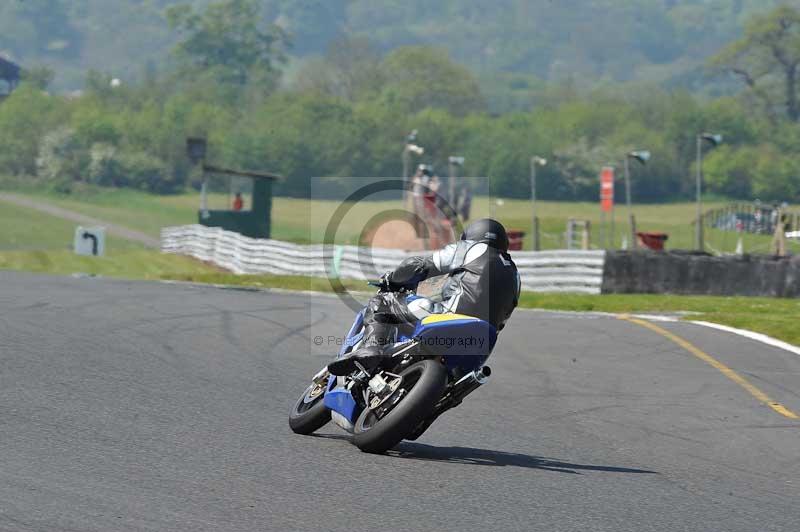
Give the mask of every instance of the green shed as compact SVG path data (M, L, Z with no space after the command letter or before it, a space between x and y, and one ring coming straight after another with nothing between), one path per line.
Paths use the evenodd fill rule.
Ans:
M211 227L218 227L254 238L271 238L271 228L272 188L273 182L282 178L278 175L262 172L244 171L218 167L206 163L207 141L204 137L189 137L186 142L187 154L192 164L200 167L203 176L201 192L201 207L198 213L198 220L199 224ZM235 202L233 208L224 210L208 210L208 173L222 174L230 177L249 178L252 182L252 197L250 209L245 210L241 197L237 195L238 206Z
M198 214L199 224L211 227L218 227L254 238L270 238L271 230L272 186L274 181L281 178L272 174L224 169L204 164L203 171L248 178L252 179L252 197L250 210L207 210L207 195L205 183L202 189L201 208Z

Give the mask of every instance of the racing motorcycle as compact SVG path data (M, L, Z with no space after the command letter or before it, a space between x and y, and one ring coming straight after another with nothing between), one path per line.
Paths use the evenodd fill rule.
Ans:
M331 421L352 435L352 442L365 453L383 453L404 440L417 440L442 413L459 405L464 398L486 382L492 370L484 364L496 343L497 331L493 325L476 317L451 313L441 313L430 315L400 328L394 342L385 348L385 354L378 367L370 371L362 365L356 364L357 369L347 376L332 376L325 367L315 375L290 412L289 425L295 433L307 435L319 429ZM344 357L361 346L364 335L364 308L357 314L337 357ZM403 289L401 295L410 304L420 297L412 290ZM379 282L369 282L383 291L389 290L388 283L383 279Z

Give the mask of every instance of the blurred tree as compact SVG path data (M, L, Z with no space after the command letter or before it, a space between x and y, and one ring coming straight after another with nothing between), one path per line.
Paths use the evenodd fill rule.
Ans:
M20 88L13 93L0 104L0 173L23 175L34 175L36 171L36 159L38 155L40 142L46 132L57 124L67 122L63 108L58 101L50 97L37 88L24 83Z
M740 78L745 84L761 101L768 115L774 117L777 108L782 107L786 117L795 122L800 121L800 104L798 100L798 69L800 65L800 10L788 5L782 5L765 15L756 15L746 25L744 37L730 44L710 60L711 65L729 72Z
M55 75L53 69L46 66L34 66L36 67L25 68L22 72L22 80L42 90L46 90L53 80Z
M755 197L765 201L797 201L800 197L800 161L795 154L783 153L769 145L762 145L758 151L758 158L750 164L755 164L755 170L753 178L753 193Z
M280 13L276 21L291 37L294 50L300 54L307 54L324 50L341 35L346 24L346 10L349 0L278 0L276 8Z
M745 199L757 198L766 201L797 201L800 197L800 159L793 153L782 152L769 143L756 146L743 146L739 147L723 146L711 152L703 163L704 174L709 190L727 197Z
M340 38L331 43L324 57L315 57L305 62L295 76L293 87L302 92L316 92L323 95L340 97L350 101L369 98L377 94L383 85L384 77L380 64L381 58L367 38Z
M189 73L209 73L221 82L242 86L250 81L257 80L262 83L274 81L278 74L277 65L285 61L284 48L287 44L286 34L277 26L260 27L259 4L256 0L223 0L211 4L201 13L195 12L191 5L183 4L168 8L166 14L170 27L177 30L183 37L175 49L175 54L182 62Z
M476 79L467 68L452 61L445 50L426 46L407 46L396 49L385 58L381 65L385 81L382 98L389 105L399 105L413 113L429 107L444 109L457 115L480 111L486 109L486 103L481 93Z
M738 198L751 198L753 190L753 178L756 171L756 164L758 160L758 149L754 147L735 148L729 145L723 145L708 154L703 165L704 180L709 191L725 197Z
M383 85L385 78L380 65L381 59L380 55L371 42L366 38L353 38L340 38L332 41L328 48L326 59L331 66L336 69L336 88L338 95L353 101L377 95Z
M82 147L73 129L64 126L49 131L43 135L39 144L39 150L36 162L37 175L59 191L68 192L73 182L79 180L83 170L88 164L88 154Z

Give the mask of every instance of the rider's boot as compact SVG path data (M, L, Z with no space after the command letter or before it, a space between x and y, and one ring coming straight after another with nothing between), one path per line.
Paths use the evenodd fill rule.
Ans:
M367 346L347 354L345 357L338 359L329 364L327 368L330 374L337 376L346 376L362 368L371 374L377 367L384 356L382 347L377 346Z
M333 362L328 365L328 370L332 375L341 376L348 375L359 369L366 369L371 374L373 370L377 368L381 360L385 356L384 348L397 330L394 325L370 320L370 323L365 324L364 337L364 342L362 347ZM356 361L363 367L357 366Z

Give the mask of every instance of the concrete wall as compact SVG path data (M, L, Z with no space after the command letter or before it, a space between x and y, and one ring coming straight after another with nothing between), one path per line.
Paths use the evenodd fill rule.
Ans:
M800 257L786 258L757 255L715 257L704 254L696 254L683 252L621 251L607 252L603 275L602 293L662 293L712 295L740 295L755 296L800 297Z

